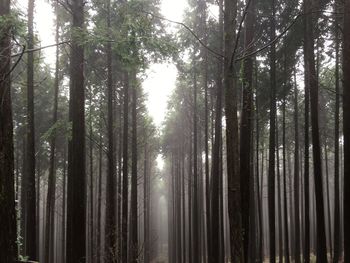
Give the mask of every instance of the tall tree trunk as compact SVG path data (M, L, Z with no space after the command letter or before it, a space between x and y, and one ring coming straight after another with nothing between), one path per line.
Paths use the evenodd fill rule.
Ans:
M247 263L249 259L248 251L249 247L250 225L250 219L249 215L250 211L250 192L255 190L250 188L252 178L251 177L252 173L251 168L251 157L252 139L251 135L252 125L252 91L253 69L253 57L249 57L244 61L243 74L243 99L242 114L240 132L240 176L241 198L242 203L240 207L245 207L242 211L242 223L244 246L244 259ZM247 16L245 22L245 47L247 54L252 51L250 47L254 37L254 22L255 10L254 1L249 0L245 5L250 5L247 10Z
M189 263L193 263L192 252L193 243L192 232L193 227L192 216L193 212L192 209L193 205L192 204L192 190L193 186L192 179L192 160L193 156L192 155L193 151L192 150L192 141L193 143L192 132L190 128L190 134L189 132L190 139L189 143L188 162L188 221L189 227L188 234L189 232L188 241L188 252Z
M198 213L199 209L198 202L198 146L197 123L198 119L197 114L197 74L198 73L194 72L193 87L193 142L193 219L192 217L193 223L192 222L193 232L193 258L195 261L199 261L199 244L198 219L199 221ZM194 60L193 65L194 70L196 70L196 64Z
M67 164L66 157L66 144L64 148L63 163L63 172L62 191L62 230L61 247L62 251L61 256L61 263L65 263L66 261L66 251L65 247L66 239L66 182L67 178L66 174L67 168L66 162Z
M276 48L274 42L270 48L270 80L271 84L270 99L270 121L269 148L269 158L268 181L268 203L269 221L270 243L270 262L273 263L276 261L275 256L276 253L275 248L276 241L275 240L275 175L275 139L276 123L275 125L276 115ZM275 29L275 0L271 0L271 6L272 14L270 20L270 41L274 40L276 36Z
M67 241L66 245L67 251L67 263L82 263L86 262L86 190L85 151L85 112L84 57L84 47L75 32L84 30L84 0L77 0L72 2L71 10L73 18L72 21L72 31L70 77L70 106L69 113L72 124L72 137L69 144L68 162L67 211Z
M1 259L4 262L14 262L17 258L17 240L15 203L14 180L14 165L13 126L10 82L11 50L11 27L2 22L0 25L0 48L1 52L0 61L0 118L0 188L1 201L0 204L0 222L1 228L0 243ZM2 18L9 15L10 11L10 0L0 0L0 17Z
M332 250L333 252L332 245L332 235L331 218L331 214L330 209L331 211L330 203L330 199L329 180L329 165L327 144L327 140L325 139L326 140L324 145L325 157L325 165L326 179L325 177L326 183L326 189L327 207L327 211L328 225L328 229L329 243L329 247L331 259L333 258L332 255Z
M56 132L50 136L52 136L50 144L50 162L48 180L48 185L46 209L47 213L46 212L45 245L45 257L44 262L53 262L53 245L55 237L54 238L55 215L55 206L56 184L56 165L55 161L56 141ZM59 48L57 45L56 50L56 61L54 90L53 117L52 122L52 126L56 125L57 120L58 110L58 103L59 81ZM59 28L58 3L56 2L55 10L56 14L56 34L55 38L57 44L59 41Z
M305 212L304 217L305 229L303 259L304 257L304 263L310 263L310 197L309 190L310 186L309 165L309 116L310 101L309 76L308 70L309 70L307 66L305 66L304 73L304 105L305 103L304 110L304 169L304 192ZM308 64L307 63L307 50L304 44L304 65ZM306 22L305 16L303 20L304 26L304 38L307 39Z
M294 221L295 227L295 235L294 240L295 244L294 259L296 263L301 263L300 240L300 214L299 207L300 209L299 202L300 204L299 197L300 195L299 190L300 186L299 185L300 180L299 175L299 128L298 113L299 115L298 106L298 91L297 84L295 81L294 86L294 134L295 138L294 159L294 205L295 209L294 211L295 223Z
M129 110L128 112L129 98L129 77L127 72L125 72L124 91L124 97L123 122L123 167L122 190L122 228L121 232L122 237L121 244L121 262L127 262L128 252L128 242L127 244L128 238L128 116Z
M335 113L334 120L335 118L334 141L334 253L333 262L335 263L339 262L340 254L341 253L340 246L341 241L340 238L340 194L339 175L340 177L339 168L340 165L339 160L339 118L340 100L339 91L340 93L339 84L339 36L339 19L337 14L335 14L335 22L334 26L335 34L335 53L336 58L335 65ZM335 12L339 11L340 9L338 5L340 1L336 0L334 4L334 8Z
M147 141L144 148L144 191L144 242L144 263L149 263L150 261L150 240L149 233L150 235L149 226L149 212L150 214L149 208L150 210L149 204L150 200L149 189L149 183L148 164L149 160L148 159L148 154L149 154Z
M284 95L283 102L283 125L282 129L283 133L282 135L283 153L282 160L283 158L283 182L284 202L284 246L285 262L288 263L290 262L289 245L289 238L288 217L288 209L287 190L286 173L287 175L286 168L286 95Z
M35 139L34 116L34 53L29 51L27 59L27 128L26 167L25 181L26 197L26 226L31 226L26 228L25 240L26 246L26 255L32 260L37 260L37 250L36 227L38 227L36 220L36 197L35 174ZM33 20L34 16L34 0L28 0L28 49L34 49L34 44Z
M262 206L261 193L260 178L264 175L258 171L260 171L259 161L259 157L260 135L260 131L258 114L259 112L259 103L257 93L256 95L255 101L256 107L256 173L257 195L257 201L259 220L259 242L258 240L259 247L258 245L259 262L263 262L263 223ZM257 73L257 68L256 70L256 75ZM256 88L257 90L257 85ZM262 162L263 164L263 159Z
M226 127L227 170L228 184L228 204L229 220L231 255L231 261L238 263L244 262L243 243L241 204L240 179L239 173L238 134L237 103L237 89L235 81L234 54L235 50L234 46L236 39L236 32L237 0L224 0L224 76L225 111Z
M350 207L346 204L350 204L350 0L344 0L344 14L343 37L343 123L344 145L344 198L343 202L344 206L344 213L343 217L344 227L344 262L350 261L350 225L346 222L349 222L350 218Z
M210 240L209 249L208 255L210 256L208 262L213 263L218 261L220 252L219 247L219 220L220 216L219 205L220 170L220 146L221 138L222 102L222 82L223 60L219 59L217 66L216 93L215 123L214 132L215 136L214 141L212 152L212 160L211 183L211 189L210 220L211 226L210 231L208 234ZM219 33L220 39L223 39L223 14L221 11L219 14ZM223 6L223 0L219 0L219 9L222 10ZM220 41L220 51L223 47L222 41Z
M105 257L107 263L112 263L116 262L117 255L116 232L116 208L115 191L116 187L115 164L115 150L113 116L113 95L112 62L112 51L111 44L109 41L106 48L107 58L107 110L108 142L107 165L106 193L106 214L105 237ZM110 0L107 3L107 23L108 33L109 35L111 24L110 11L111 5Z
M276 149L277 179L277 194L278 216L278 242L279 248L278 246L279 256L279 262L283 262L283 239L282 234L283 236L282 217L282 203L281 198L282 200L281 193L281 177L280 166L279 145L279 137L278 128L276 130ZM278 120L276 117L276 126L278 127Z
M132 75L132 164L131 187L131 245L131 256L130 263L138 263L138 217L137 200L138 196L137 177L137 134L137 93L136 72L137 71L133 70Z
M324 207L323 196L322 171L321 154L320 144L318 112L319 110L318 95L318 81L316 71L314 53L314 37L312 15L312 2L309 0L304 0L305 13L311 13L306 16L306 32L304 41L307 71L309 79L308 83L310 88L311 118L312 131L313 159L314 177L315 185L316 203L317 225L317 259L319 263L327 262L327 251L325 229Z

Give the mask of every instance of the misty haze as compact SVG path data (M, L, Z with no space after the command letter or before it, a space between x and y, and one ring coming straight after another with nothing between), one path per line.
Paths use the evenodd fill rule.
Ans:
M350 108L350 0L0 0L0 263L282 263L350 263Z

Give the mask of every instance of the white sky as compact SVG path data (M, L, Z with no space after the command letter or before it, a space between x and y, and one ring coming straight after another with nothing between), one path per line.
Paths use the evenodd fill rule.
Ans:
M162 64L152 64L146 73L147 77L143 84L144 89L148 96L147 106L150 114L153 118L156 125L160 127L164 119L165 115L168 98L174 88L177 74L177 70L175 66L168 63ZM54 16L52 8L48 0L35 0L35 29L38 33L41 41L39 45L44 46L52 44L55 42L54 35ZM187 0L161 0L161 12L164 17L177 21L182 21L183 12L187 4ZM46 63L54 65L55 53L55 48L51 48L43 50L42 55ZM17 0L16 6L20 7L25 13L27 9L27 0Z

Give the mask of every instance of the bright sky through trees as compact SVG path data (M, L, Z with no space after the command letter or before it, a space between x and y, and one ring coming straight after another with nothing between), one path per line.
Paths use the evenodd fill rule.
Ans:
M153 117L155 124L159 127L164 119L166 109L167 99L171 92L175 87L175 83L177 72L175 65L164 63L162 64L152 64L145 74L147 75L143 84L145 91L148 95L148 99L147 106L151 116ZM48 2L44 0L37 0L36 3L35 30L39 33L40 43L41 46L45 46L54 43L54 37L53 33L54 23L54 19L53 10ZM169 0L161 0L161 11L164 16L165 17L175 21L182 21L183 12L187 5L186 0L179 0L175 1ZM55 57L55 48L50 48L42 51L43 56L45 56L45 61L50 62L53 68ZM18 4L25 13L27 6L27 0L19 0ZM174 25L168 25L171 27Z

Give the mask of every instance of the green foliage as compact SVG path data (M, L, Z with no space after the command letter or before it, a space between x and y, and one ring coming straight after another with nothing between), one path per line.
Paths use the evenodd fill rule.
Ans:
M52 139L56 137L59 132L64 135L64 136L70 140L71 138L72 123L65 120L59 120L54 124L41 136L41 140L44 141L50 142Z

